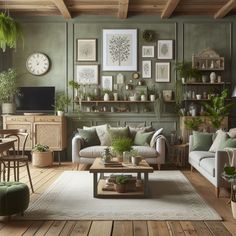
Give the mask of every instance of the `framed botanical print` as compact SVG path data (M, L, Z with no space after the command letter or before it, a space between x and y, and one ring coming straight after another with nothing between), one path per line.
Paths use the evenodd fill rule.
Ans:
M155 79L156 82L170 82L170 62L156 62Z
M76 74L77 82L80 84L85 85L98 84L98 65L77 65L76 68Z
M76 61L96 61L97 59L97 40L95 39L77 39L76 44Z
M102 82L101 80L102 84L101 82L102 86L103 91L104 90L108 90L112 91L113 89L113 77L111 76L102 76Z
M104 29L103 32L103 71L137 71L137 29Z
M142 57L145 58L154 58L154 46L142 46Z
M158 55L157 58L160 59L173 59L173 40L158 40L157 55Z
M151 68L152 70L151 65L151 61L149 60L147 61L142 61L142 77L145 78L151 78Z

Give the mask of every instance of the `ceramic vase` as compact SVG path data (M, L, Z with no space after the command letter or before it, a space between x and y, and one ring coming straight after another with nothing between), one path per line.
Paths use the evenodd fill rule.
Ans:
M216 73L215 72L211 72L210 75L210 81L211 83L215 83L216 81Z
M109 101L110 99L109 95L110 94L106 93L104 95L104 101Z

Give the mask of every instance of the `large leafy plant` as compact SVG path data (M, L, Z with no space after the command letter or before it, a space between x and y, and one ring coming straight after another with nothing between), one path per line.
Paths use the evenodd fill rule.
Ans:
M71 103L71 99L63 92L59 92L56 94L56 98L55 107L57 111L65 111L66 106L70 104Z
M222 91L220 95L216 96L212 96L210 100L210 103L203 103L204 108L205 110L205 114L210 117L209 118L211 122L213 127L217 129L220 128L222 120L224 119L224 117L228 116L232 107L233 103L225 104L225 99L226 99L228 95L228 91L226 89Z
M0 102L5 103L12 103L15 95L19 95L19 89L17 86L17 75L15 70L10 68L9 67L8 71L4 71L0 73Z
M118 155L122 155L124 151L130 151L132 150L133 140L129 138L117 138L112 140L112 148Z
M203 120L201 118L197 117L189 119L184 122L186 127L188 128L186 129L193 130L197 131L199 127L203 122Z
M4 52L6 49L6 47L15 48L16 48L16 44L18 38L23 39L23 35L21 27L19 23L17 22L12 18L4 13L0 13L0 46Z

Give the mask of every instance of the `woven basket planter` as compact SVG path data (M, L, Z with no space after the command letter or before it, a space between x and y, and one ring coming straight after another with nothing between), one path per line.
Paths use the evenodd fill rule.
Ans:
M52 166L53 162L53 153L52 151L48 151L46 152L32 152L32 165L38 167L45 167Z

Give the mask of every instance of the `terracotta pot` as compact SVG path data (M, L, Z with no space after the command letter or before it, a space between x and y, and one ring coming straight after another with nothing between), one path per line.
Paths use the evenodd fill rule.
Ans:
M126 185L124 184L117 184L116 183L115 188L118 193L125 193L126 191Z
M48 151L46 152L32 152L32 165L38 167L45 167L52 166L53 162L53 153L52 151Z

